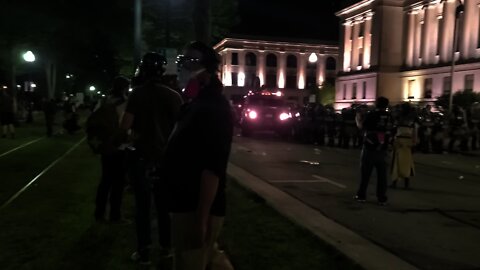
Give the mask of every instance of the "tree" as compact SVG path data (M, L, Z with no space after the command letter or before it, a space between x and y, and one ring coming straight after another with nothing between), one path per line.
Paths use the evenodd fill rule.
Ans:
M324 86L319 89L317 97L317 102L323 105L327 105L335 103L335 95L336 93L335 86L330 84L324 84Z
M461 107L465 109L470 109L471 105L476 102L480 102L480 93L476 92L472 90L465 90L460 92L456 92L453 96L453 104ZM449 94L445 94L441 96L434 102L438 106L443 108L447 110L449 109L449 102L450 96Z

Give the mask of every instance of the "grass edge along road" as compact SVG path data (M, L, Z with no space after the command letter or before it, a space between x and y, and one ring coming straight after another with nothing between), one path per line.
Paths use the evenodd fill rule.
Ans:
M132 269L136 266L128 260L135 244L134 231L133 226L118 226L95 223L92 216L94 205L95 190L100 176L100 168L97 156L92 156L87 144L83 143L47 172L26 192L1 212L0 219L0 269ZM240 187L236 182L230 181L227 188L228 204L228 213L224 230L220 240L221 246L225 248L236 269L240 270L263 269L362 269L333 248L325 244L310 233L294 224L266 205L262 199ZM124 208L126 217L132 218L133 198L131 193L126 192Z

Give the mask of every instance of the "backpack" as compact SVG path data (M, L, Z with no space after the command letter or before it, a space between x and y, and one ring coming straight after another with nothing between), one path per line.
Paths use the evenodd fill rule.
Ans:
M115 136L120 129L119 124L119 118L117 110L118 103L109 103L104 98L101 102L100 107L96 110L87 118L86 125L87 142L92 151L96 154L110 154L116 151Z

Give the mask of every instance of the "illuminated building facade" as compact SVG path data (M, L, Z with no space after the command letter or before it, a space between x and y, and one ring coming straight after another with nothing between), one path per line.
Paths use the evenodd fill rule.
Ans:
M221 76L227 96L243 96L251 90L262 87L272 90L280 90L292 99L296 99L300 102L310 94L309 88L322 85L327 82L334 84L337 71L338 44L315 41L272 40L265 38L226 38L217 44L214 48L220 55L222 59L221 66Z
M449 94L452 88L452 78L451 74L452 56L456 59L453 80L453 92L469 89L478 91L480 87L480 0L463 0L464 9L457 21L457 39L454 46L455 11L459 0L364 0L336 13L341 20L340 60L342 64L336 84L336 105L337 109L346 107L353 103L369 103L379 96L386 96L394 103L410 100L424 104L430 103L443 94Z

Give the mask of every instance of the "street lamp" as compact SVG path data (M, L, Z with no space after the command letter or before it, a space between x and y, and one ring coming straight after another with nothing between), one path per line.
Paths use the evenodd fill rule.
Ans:
M95 91L96 90L95 86L90 86L89 89L91 91Z
M318 60L318 58L316 54L315 53L311 53L311 55L310 55L308 60L309 60L310 63L316 63Z
M23 54L23 59L27 62L35 62L36 58L32 51L28 51Z
M449 100L449 113L451 113L453 108L453 102L454 80L454 76L455 64L456 60L455 57L456 49L458 42L458 21L461 15L464 13L465 9L464 5L461 0L457 0L460 4L456 7L455 13L454 30L454 35L452 47L451 58L452 62L451 67L451 72L450 70L451 76L451 82Z

